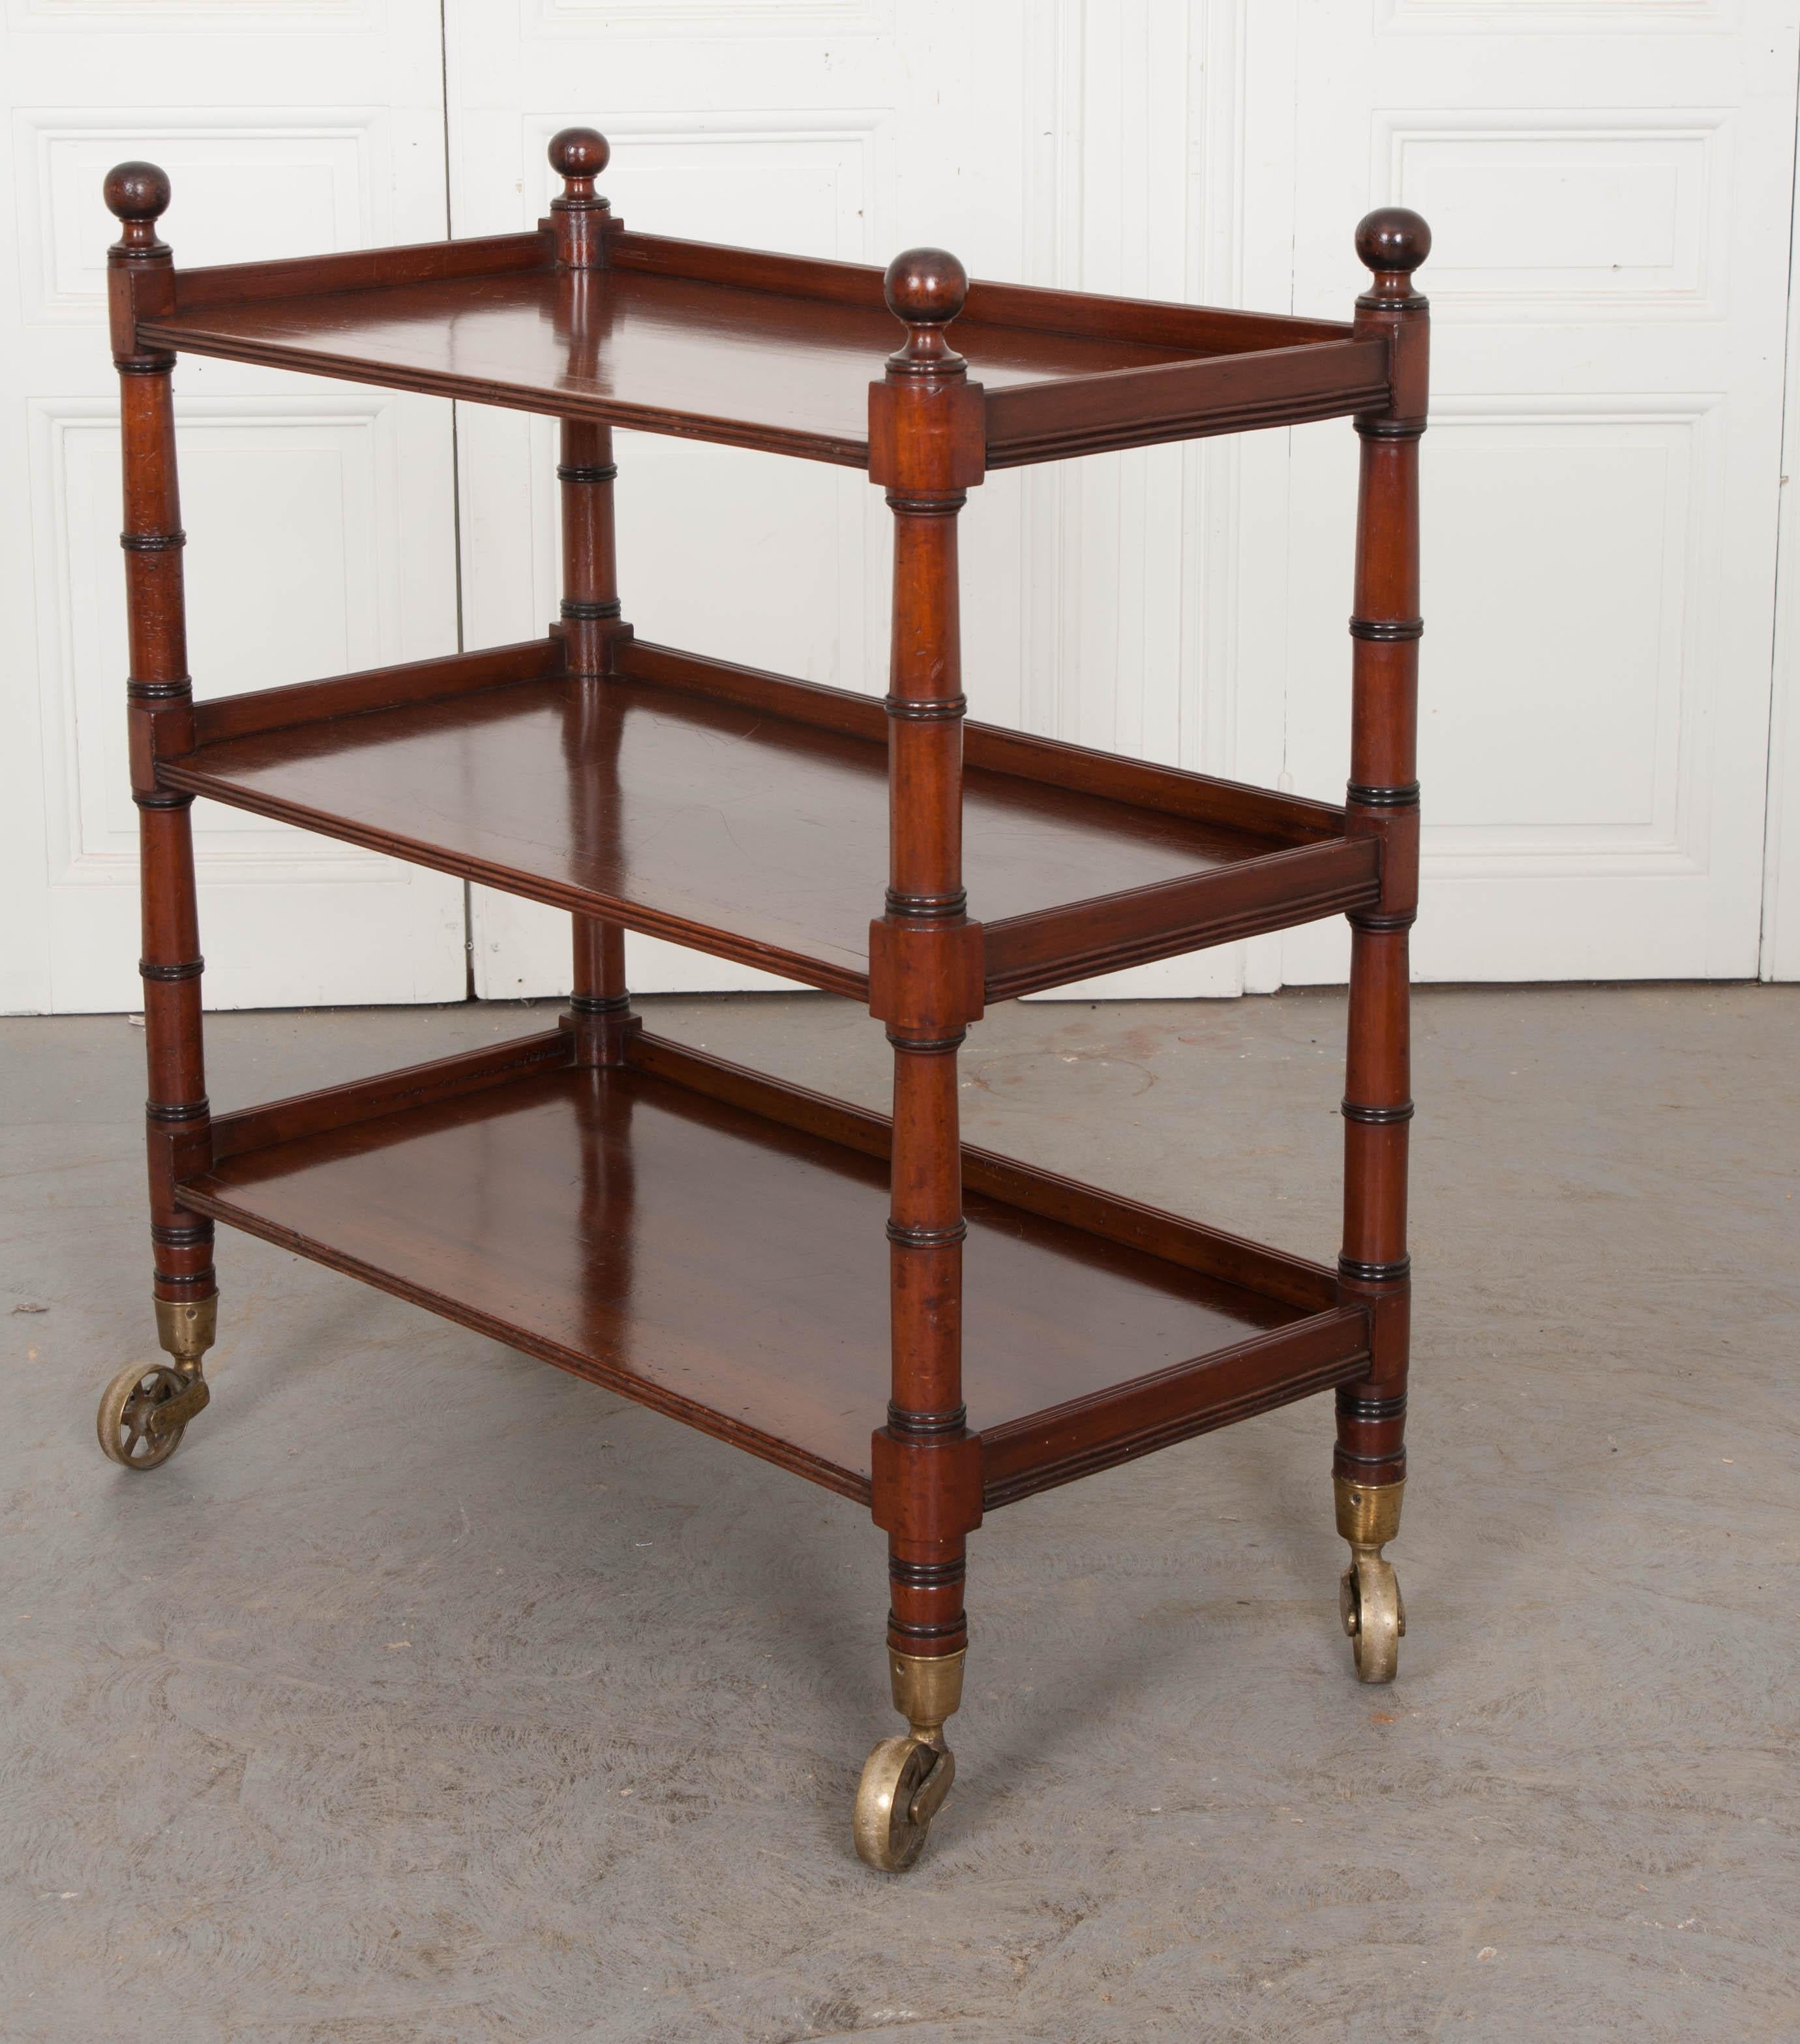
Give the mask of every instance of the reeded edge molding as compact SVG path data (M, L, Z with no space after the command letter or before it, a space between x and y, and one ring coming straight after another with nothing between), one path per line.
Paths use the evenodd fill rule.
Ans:
M199 957L190 961L165 964L140 959L138 966L140 976L146 981L159 982L175 982L197 979L202 976L205 966L204 957Z
M575 599L564 597L560 602L560 617L565 621L606 621L619 618L621 615L621 601L618 599L604 600Z
M1372 643L1406 643L1421 639L1425 628L1423 618L1383 620L1367 619L1352 615L1348 625L1352 637Z
M556 471L557 479L562 482L592 485L610 483L616 480L619 471L615 464L560 464Z
M187 536L183 529L176 528L163 533L144 533L121 532L119 536L120 547L126 551L150 553L185 548Z

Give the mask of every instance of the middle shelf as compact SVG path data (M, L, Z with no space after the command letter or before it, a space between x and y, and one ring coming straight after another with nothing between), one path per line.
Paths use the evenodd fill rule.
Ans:
M856 997L867 998L869 923L881 911L888 863L887 720L881 701L625 639L617 649L618 674L596 684L570 678L556 636L525 644L205 701L195 705L196 749L157 763L161 783ZM1378 894L1378 848L1332 806L973 723L966 726L963 862L970 915L983 925L986 998L1002 999L1371 904Z

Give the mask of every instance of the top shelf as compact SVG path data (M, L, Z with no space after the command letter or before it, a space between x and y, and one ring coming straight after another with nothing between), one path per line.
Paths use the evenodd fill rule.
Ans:
M869 461L868 392L906 330L884 305L883 271L609 230L604 269L558 271L548 224L530 233L210 269L144 269L129 279L140 344L866 468ZM987 468L1379 409L1389 398L1388 344L1341 324L976 282L948 334L982 392Z

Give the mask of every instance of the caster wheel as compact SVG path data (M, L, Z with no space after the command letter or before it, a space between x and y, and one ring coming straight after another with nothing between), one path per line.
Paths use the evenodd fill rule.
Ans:
M187 1423L210 1401L205 1379L162 1363L127 1367L111 1381L102 1396L97 1413L97 1432L102 1451L123 1468L146 1471L167 1462L180 1444Z
M924 1850L931 1821L948 1792L956 1769L952 1754L915 1737L902 1735L883 1740L872 1750L863 1771L856 1799L853 1829L856 1850L864 1863L878 1870L898 1873L913 1866Z
M1391 1683L1397 1673L1399 1640L1406 1631L1404 1606L1393 1565L1379 1555L1358 1554L1340 1580L1340 1607L1344 1631L1352 1639L1356 1674L1362 1682L1373 1684Z

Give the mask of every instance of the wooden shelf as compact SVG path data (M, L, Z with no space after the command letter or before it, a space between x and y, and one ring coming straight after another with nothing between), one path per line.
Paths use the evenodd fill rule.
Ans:
M904 331L883 302L883 271L611 230L603 270L556 271L548 229L537 233L132 278L140 339L148 345L865 467L869 464L869 392ZM1348 413L1382 405L1390 391L1387 342L1333 322L975 282L952 334L979 401L987 468Z
M194 712L198 749L158 764L165 784L858 997L867 997L870 920L881 910L888 854L887 720L880 701L627 641L617 650L618 676L594 684L567 678L556 640L200 704ZM969 912L983 924L987 997L999 999L1371 903L1379 887L1374 840L1348 836L1342 810L972 724L966 728L963 832Z
M870 1438L888 1395L887 1120L645 1035L632 1039L629 1067L603 1071L572 1065L573 1037L561 1031L214 1120L213 1168L181 1185L182 1203L406 1297L860 1500L870 1496ZM979 1151L967 1151L966 1396L990 1507L1351 1377L1367 1364L1365 1315L1339 1305L1332 1272Z

